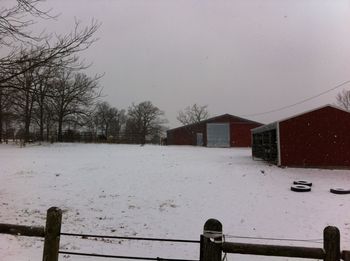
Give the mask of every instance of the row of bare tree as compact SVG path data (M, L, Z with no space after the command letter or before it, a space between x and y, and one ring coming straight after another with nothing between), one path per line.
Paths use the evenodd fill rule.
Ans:
M11 138L16 137L22 139L26 142L32 140L46 141L53 140L64 141L64 130L71 134L88 133L92 140L105 140L110 139L116 142L141 143L148 141L159 141L161 134L164 129L163 124L167 122L163 117L165 113L148 101L132 105L127 110L114 108L108 102L96 102L100 95L97 76L92 78L83 73L70 70L64 67L56 67L47 66L38 67L17 76L8 81L0 90L0 125L4 128L0 128L0 137ZM70 137L71 142L75 139Z
M0 7L0 54L4 54L0 58L0 140L17 137L25 141L36 140L54 140L63 141L65 133L87 133L91 136L106 139L112 138L134 143L143 143L159 138L165 122L164 113L150 102L146 101L130 106L127 111L118 109L111 106L106 102L97 102L101 92L98 83L101 75L90 77L83 72L88 66L79 60L78 54L92 45L96 40L93 35L101 25L93 21L89 26L83 27L77 21L70 33L64 35L44 34L34 34L30 29L36 20L52 19L51 11L46 11L40 8L41 0L18 0L7 3L8 6Z
M35 133L35 138L41 141L46 140L57 130L58 134L58 140L62 140L62 131L65 125L72 123L78 124L82 123L81 119L87 116L93 105L95 100L99 96L98 77L90 77L83 73L63 66L49 64L45 64L31 69L15 76L2 85L0 89L0 125L4 127L0 129L0 137L3 136L2 129L4 129L6 137L14 135L17 130L19 138L29 141L34 138L31 133ZM30 61L27 65L30 66Z
M35 124L39 130L38 140L44 140L44 129L48 138L50 131L55 124L58 128L58 137L62 134L63 125L72 118L85 114L85 108L91 105L93 101L99 94L97 81L99 77L97 76L91 78L81 71L87 67L80 61L77 54L91 46L96 40L93 36L98 29L100 25L93 21L89 26L83 27L76 21L72 31L64 35L44 34L35 34L29 29L39 20L52 19L51 12L40 8L41 0L16 0L5 3L0 9L0 64L0 139L13 135L17 132L18 136L26 141L31 139L31 133Z
M145 101L138 104L132 104L127 111L123 109L120 110L111 106L106 102L98 103L87 124L89 132L100 140L104 140L121 143L130 143L145 144L146 142L159 143L164 133L165 128L164 124L168 122L164 117L164 112L154 105L149 101Z
M0 125L4 128L0 128L0 137L11 138L15 136L27 142L31 140L53 140L64 141L63 130L71 134L76 134L81 132L88 133L91 141L112 139L116 142L141 143L148 141L159 141L163 129L162 125L167 121L161 117L165 114L150 102L146 101L139 104L132 104L127 111L118 109L105 102L96 102L100 95L98 81L100 76L90 77L76 69L65 65L47 63L32 68L8 80L6 84L2 84L0 91ZM31 66L30 61L21 65L17 70L23 70L23 66ZM22 52L23 56L29 57L30 53ZM70 137L71 142L75 139Z

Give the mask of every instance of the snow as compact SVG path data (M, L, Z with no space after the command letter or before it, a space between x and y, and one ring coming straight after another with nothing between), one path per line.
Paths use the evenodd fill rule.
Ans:
M99 144L44 144L20 148L14 145L0 145L0 223L44 226L46 210L53 205L63 209L62 232L127 236L176 238L198 240L206 220L214 217L223 223L224 234L241 236L308 239L321 239L324 227L328 225L336 225L341 231L342 249L350 249L350 223L349 219L350 195L336 195L329 192L330 188L339 187L350 188L350 170L330 170L291 168L279 168L261 161L252 161L250 149L226 149L183 146L151 146ZM132 242L124 240L101 240L74 238L61 236L61 248L65 250L104 254L199 259L199 246L194 244L159 243L155 242ZM41 260L43 243L42 239L0 235L0 259L6 261L16 261ZM293 180L307 180L313 182L312 192L298 193L290 191ZM284 244L321 247L322 243L271 241L254 241L254 243ZM59 260L97 260L97 259L61 255ZM262 260L265 258L248 256L245 260ZM226 241L244 242L241 239L234 239L227 236ZM234 255L228 255L229 260L233 260Z

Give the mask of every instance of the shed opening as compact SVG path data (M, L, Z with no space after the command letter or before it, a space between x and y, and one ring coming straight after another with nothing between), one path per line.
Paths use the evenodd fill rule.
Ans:
M259 132L253 133L253 139L252 152L253 158L257 158L276 164L278 164L278 149L277 136L277 132L276 128L272 129L271 129Z

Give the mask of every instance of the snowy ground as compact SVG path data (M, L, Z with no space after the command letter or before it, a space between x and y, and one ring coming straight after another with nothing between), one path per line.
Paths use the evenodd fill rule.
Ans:
M350 170L331 170L280 168L250 159L250 149L220 149L180 146L167 147L160 146L112 145L80 144L54 144L19 148L14 145L0 145L0 223L7 223L44 226L46 211L51 205L64 209L62 232L104 234L111 235L198 239L206 219L217 218L223 223L225 234L243 236L308 239L321 239L323 227L334 224L340 228L342 239L342 249L350 249L350 195L335 195L328 192L331 187L350 187ZM145 242L130 242L122 240L109 240L77 239L61 237L61 248L76 251L123 255L198 259L199 250L197 245L172 244ZM8 261L41 260L43 241L38 239L0 235L0 260ZM292 182L300 179L306 179L313 182L312 192L302 193L291 192L289 188ZM79 258L75 256L60 256L60 260L106 260L93 258ZM318 243L294 243L292 245L323 246ZM251 260L262 260L258 257L245 257ZM273 242L268 243L279 244L289 244L289 242ZM241 241L227 236L227 240ZM231 254L228 259L233 259Z

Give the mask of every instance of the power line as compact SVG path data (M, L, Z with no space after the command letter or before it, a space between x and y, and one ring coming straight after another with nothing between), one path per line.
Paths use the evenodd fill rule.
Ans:
M306 102L321 96L332 91L341 87L349 83L350 83L350 80L347 80L333 87L332 88L315 95L307 98L295 103L272 110L259 113L249 114L245 115L241 115L241 117L250 117L263 115L284 110L288 108L295 107L293 106L299 105Z

